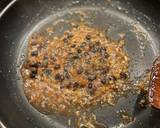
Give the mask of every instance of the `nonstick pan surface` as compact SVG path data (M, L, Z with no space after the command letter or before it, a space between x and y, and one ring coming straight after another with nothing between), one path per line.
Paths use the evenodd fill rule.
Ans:
M70 0L20 0L13 0L0 14L0 117L4 123L8 128L68 128L68 118L73 118L55 114L57 115L46 115L39 112L28 103L23 91L22 80L19 71L21 65L24 61L28 38L33 32L42 31L47 26L52 25L56 31L56 35L62 34L67 29L71 27L64 21L73 19L79 21L83 15L84 20L89 24L94 27L100 28L104 30L107 29L106 33L111 39L116 41L120 38L119 33L125 33L125 40L126 42L125 49L132 60L130 68L132 79L142 77L146 69L150 69L153 61L159 54L160 26L160 2L157 0L153 1L149 0L114 0L110 1L104 0L82 0L78 1ZM107 106L101 108L97 108L93 111L97 117L98 122L102 123L110 128L160 128L160 111L150 107L144 108L140 108L138 105L138 101L143 98L143 94L130 94L127 98L121 97L115 107ZM135 117L134 121L128 124L123 124L121 119L118 118L116 113L120 110L127 110L131 115ZM76 128L73 122L71 128Z

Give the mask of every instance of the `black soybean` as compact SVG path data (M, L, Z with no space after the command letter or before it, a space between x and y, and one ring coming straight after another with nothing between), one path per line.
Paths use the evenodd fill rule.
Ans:
M31 54L31 56L38 56L38 51L36 50L37 51L32 51Z
M62 81L64 80L64 76L62 74L58 73L55 75L55 80Z

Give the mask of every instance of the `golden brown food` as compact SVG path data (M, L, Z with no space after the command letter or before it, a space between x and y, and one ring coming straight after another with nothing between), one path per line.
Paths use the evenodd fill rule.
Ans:
M154 106L156 108L160 109L160 57L158 57L153 64L153 68L152 69L150 81L149 88L149 100L152 106Z
M129 59L124 50L123 51L124 40L120 40L119 42L114 42L104 36L106 35L101 31L90 27L83 24L78 25L74 25L70 31L66 31L63 36L59 37L55 37L52 39L48 39L42 34L34 34L29 41L27 56L26 60L22 67L21 71L24 84L24 90L27 97L30 103L42 112L76 112L77 110L86 109L96 105L99 103L108 103L112 105L115 104L115 96L119 96L127 87L128 77L128 73Z

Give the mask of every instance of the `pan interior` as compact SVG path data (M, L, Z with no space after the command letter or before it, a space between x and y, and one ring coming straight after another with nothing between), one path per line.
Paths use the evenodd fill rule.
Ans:
M153 37L152 33L150 33L151 29L148 25L140 22L135 18L130 16L134 14L132 14L126 9L119 6L114 10L113 7L107 8L102 8L89 6L83 7L76 7L69 9L62 10L54 15L49 16L45 19L36 25L30 32L23 43L21 50L23 53L25 59L25 55L27 46L28 38L32 33L41 31L49 38L55 36L62 35L64 31L70 29L71 27L70 21L74 21L79 22L83 21L90 26L96 28L100 29L106 32L106 36L110 37L113 40L118 41L123 33L125 36L125 50L131 59L130 71L131 79L135 81L143 76L147 69L150 69L152 63L155 57L159 52L156 44L158 39ZM132 94L127 97L120 98L116 106L114 107L107 105L103 107L98 107L93 110L93 113L96 115L98 122L102 123L107 126L111 128L116 128L131 127L135 123L134 121L128 124L123 124L121 120L117 115L117 111L124 110L128 113L132 115L138 117L140 121L142 117L145 116L144 112L149 112L151 108L147 108L141 111L137 110L136 106L139 96L138 94L132 95ZM47 115L46 117L48 120L50 126L56 126L60 128L66 127L68 124L68 118L70 118L72 122L74 122L74 118L75 117L66 117L57 114L53 115ZM47 33L45 29L49 27L54 27L54 33ZM21 57L17 60L21 61L22 59ZM131 13L136 13L135 16L139 13L133 12ZM73 123L71 127L75 127Z

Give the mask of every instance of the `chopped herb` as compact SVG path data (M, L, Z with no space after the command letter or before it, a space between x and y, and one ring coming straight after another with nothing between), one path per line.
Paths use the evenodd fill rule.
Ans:
M44 71L43 69L44 73L47 77L51 76L52 70L50 69L44 69Z

